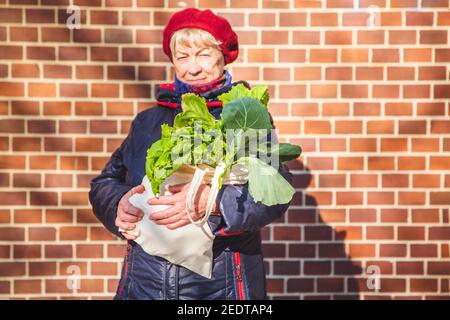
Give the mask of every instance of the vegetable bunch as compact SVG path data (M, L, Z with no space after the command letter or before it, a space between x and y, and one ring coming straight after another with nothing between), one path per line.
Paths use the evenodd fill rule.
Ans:
M272 126L267 108L269 97L267 86L256 86L249 90L242 84L238 84L229 91L217 97L223 102L223 108L220 119L216 120L209 112L204 98L192 93L182 95L182 112L175 117L173 127L163 123L161 139L152 144L147 152L146 165L146 173L151 183L154 194L159 194L160 186L169 176L183 165L193 165L206 164L214 168L221 163L225 166L225 170L219 181L219 187L223 178L234 165L240 165L248 171L248 177L249 191L255 201L259 201L266 205L282 204L290 201L295 191L292 187L278 172L278 166L274 167L274 163L268 164L268 159L275 160L275 165L296 158L301 154L301 147L292 144L273 142Z

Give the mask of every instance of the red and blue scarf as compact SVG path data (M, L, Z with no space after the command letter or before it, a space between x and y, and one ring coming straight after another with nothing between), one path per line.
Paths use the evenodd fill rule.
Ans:
M222 107L222 102L217 97L221 94L227 92L234 86L242 82L247 88L250 88L249 84L244 81L240 81L232 83L232 76L225 70L223 75L219 78L205 84L197 85L190 85L182 81L175 77L175 81L173 83L165 84L161 84L158 89L156 96L157 104L163 106L175 109L177 108L181 108L181 96L186 93L191 92L196 93L200 96L205 98L208 107Z

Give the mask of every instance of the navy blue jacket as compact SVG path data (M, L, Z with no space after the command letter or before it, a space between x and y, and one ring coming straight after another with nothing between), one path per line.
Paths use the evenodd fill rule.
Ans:
M255 202L249 193L247 184L243 185L224 185L218 195L217 200L222 216L210 216L208 223L216 236L213 247L214 262L212 279L207 279L185 268L173 264L162 258L147 254L135 241L128 241L127 251L115 299L221 299L226 300L249 299L266 299L265 274L261 249L260 229L284 214L290 204L269 206ZM133 187L140 184L145 174L145 165L147 150L152 144L161 137L161 125L165 123L173 126L174 117L182 110L179 106L180 96L169 87L160 87L157 98L159 104L139 113L133 121L128 135L111 157L100 174L92 180L89 198L96 216L110 232L124 239L115 225L118 204L123 195ZM218 89L214 89L201 95L214 105L218 95L229 90L229 85ZM290 183L293 178L284 164L280 168L280 172ZM209 107L210 113L218 119L223 107Z

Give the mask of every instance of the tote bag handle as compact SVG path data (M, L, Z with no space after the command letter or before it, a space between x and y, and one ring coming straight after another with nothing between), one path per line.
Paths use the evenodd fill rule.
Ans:
M190 213L194 199L206 173L206 170L203 170L197 167L194 174L192 181L187 193L186 200L186 212L191 223L195 225L199 226L203 225L205 221L209 218L219 190L219 179L225 169L225 164L221 163L216 167L211 183L211 189L209 194L207 203L206 212L203 218L197 221L194 221Z

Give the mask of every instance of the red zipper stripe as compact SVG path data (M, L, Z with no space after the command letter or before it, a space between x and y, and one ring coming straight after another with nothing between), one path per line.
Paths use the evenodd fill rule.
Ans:
M243 231L229 232L225 232L224 230L225 228L224 227L220 229L219 230L218 232L220 236L231 236L238 235L243 233Z
M127 252L125 262L125 272L123 277L121 286L119 294L121 298L123 295L123 291L127 278L128 274L129 262L129 256L131 248L131 245L129 241L127 243Z
M236 268L236 274L238 286L238 292L239 300L245 300L243 285L242 275L241 266L241 261L240 252L235 252L234 254L235 258Z

